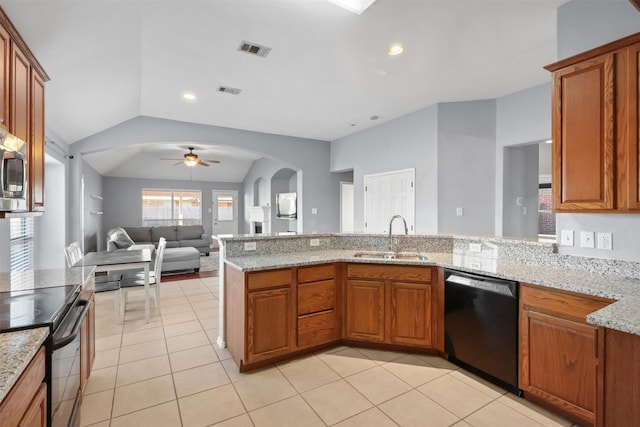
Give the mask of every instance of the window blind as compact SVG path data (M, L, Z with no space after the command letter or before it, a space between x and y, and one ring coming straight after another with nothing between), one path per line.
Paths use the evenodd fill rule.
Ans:
M24 217L22 218L10 218L10 263L11 271L25 271L34 269L34 217Z

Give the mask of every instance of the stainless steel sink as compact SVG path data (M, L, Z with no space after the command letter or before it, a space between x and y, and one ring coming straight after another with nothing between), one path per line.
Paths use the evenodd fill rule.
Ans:
M427 254L420 252L401 252L379 251L365 251L361 252L358 252L353 255L357 258L378 259L401 260L417 260L424 261L428 260Z

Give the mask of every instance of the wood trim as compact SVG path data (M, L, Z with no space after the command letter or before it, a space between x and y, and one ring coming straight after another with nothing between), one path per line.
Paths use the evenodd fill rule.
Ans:
M639 32L623 38L597 47L592 49L545 66L543 68L551 72L554 72L563 68L610 52L621 49L636 43L640 42L640 32Z
M522 310L534 310L541 313L553 315L577 322L586 323L586 316L591 313L611 304L614 300L593 296L583 295L561 290L549 289L523 283L521 283L520 292L520 305Z
M618 154L618 159L623 162L619 166L619 174L624 174L620 180L622 185L626 184L626 192L623 187L622 192L626 199L623 206L627 207L630 211L640 210L640 137L639 133L640 119L640 89L638 81L640 77L640 43L627 49L624 54L620 54L618 70L628 70L625 74L619 71L618 88L616 94L618 98L618 138L619 146L624 152Z
M44 82L51 80L42 66L36 58L13 24L2 8L0 6L0 24L6 29L13 41L22 51L35 71Z
M640 0L629 0L632 5L639 11L640 11Z

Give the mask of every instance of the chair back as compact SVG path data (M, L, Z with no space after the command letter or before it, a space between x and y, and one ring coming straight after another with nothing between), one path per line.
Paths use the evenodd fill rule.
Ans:
M165 238L161 237L158 244L158 248L156 249L156 253L154 267L154 276L156 285L160 283L161 279L161 270L164 253L165 248L167 243Z
M65 247L65 258L67 263L67 267L72 267L75 263L81 259L83 255L79 242L76 241L71 243L70 245Z

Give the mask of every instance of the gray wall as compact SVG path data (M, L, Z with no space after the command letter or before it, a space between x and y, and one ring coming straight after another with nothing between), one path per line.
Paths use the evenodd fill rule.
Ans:
M88 252L106 249L104 245L105 238L105 234L103 226L103 216L94 212L99 212L103 210L103 200L93 198L92 195L102 197L103 191L103 177L83 160L83 164L82 175L84 178L84 208L83 212L84 216L84 244L83 248L85 253Z
M538 204L539 186L538 182L539 168L539 144L528 145L504 148L504 191L503 196L504 216L503 235L510 236L537 238L538 234Z
M626 0L575 0L560 7L558 11L558 60L640 31L640 13ZM640 214L557 214L557 226L558 236L561 229L574 230L574 247L560 246L560 252L565 253L635 261L640 260ZM609 232L613 234L613 251L579 248L579 231Z
M504 157L505 147L527 144L535 144L551 138L551 84L547 83L498 98L496 105L496 169L495 198L496 202L495 215L495 235L501 236L506 234L503 229L504 217L504 205L503 188L505 180L504 173L505 166Z
M439 233L494 235L495 190L496 100L482 100L476 101L438 104L438 229ZM463 216L456 216L456 208L463 208Z
M438 106L432 106L379 125L336 140L331 145L331 171L335 172L352 171L354 186L354 216L354 230L361 233L364 229L364 175L411 168L415 168L416 177L415 190L416 199L415 224L416 233L433 233L438 232Z
M339 230L339 194L337 177L329 172L330 142L255 132L141 116L139 116L75 143L71 147L74 155L142 143L163 141L169 143L189 141L202 144L219 144L233 146L250 150L271 159L277 159L285 166L300 172L298 183L302 213L309 212L313 206L318 208L318 215L301 215L298 220L302 222L304 232L329 232Z
M202 194L201 204L202 208L202 223L206 233L211 235L212 227L212 190L237 190L239 195L239 212L243 212L242 183L221 183L194 181L156 180L114 177L104 177L103 194L104 226L101 234L103 239L109 229L118 226L142 226L142 189L190 190L200 190Z

